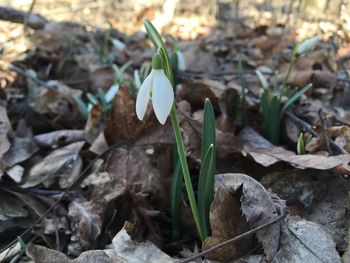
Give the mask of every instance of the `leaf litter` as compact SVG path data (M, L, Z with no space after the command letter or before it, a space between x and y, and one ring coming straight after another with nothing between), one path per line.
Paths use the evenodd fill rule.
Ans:
M33 13L26 26L1 21L0 42L5 45L0 58L0 134L1 138L0 155L0 234L1 258L15 258L20 262L177 262L245 233L278 217L287 209L291 212L285 219L206 255L194 261L239 262L341 262L349 261L349 210L348 177L350 172L348 95L349 77L348 25L336 19L329 21L308 21L299 16L293 26L281 16L275 16L282 21L267 21L269 8L245 3L238 5L219 3L217 18L204 13L178 13L171 23L165 25L154 18L162 10L154 6L133 7L125 3L118 18L102 19L99 28L78 16L79 23L60 22L49 14L47 19ZM141 31L143 18L154 19L161 30L179 39L178 46L185 56L187 70L179 72L176 93L177 109L193 183L196 188L201 161L201 132L203 120L203 105L206 98L211 100L216 115L217 173L215 177L215 194L210 211L211 235L201 245L196 233L185 190L182 195L180 208L180 239L174 241L171 236L170 193L173 171L174 137L169 122L160 127L149 105L143 122L138 121L135 110L136 86L135 76L145 69L153 54L145 34ZM281 125L282 142L276 146L267 140L260 108L260 84L254 70L259 69L266 77L268 85L282 82L295 41L304 39L319 34L321 40L312 51L298 57L286 84L296 91L312 83L312 88L290 108ZM30 232L22 237L27 245L23 254L17 246L11 251L5 246L28 228ZM114 84L118 93L110 103L103 99ZM299 133L303 133L305 154L297 154ZM49 207L58 201L58 205L31 229L31 224L41 217ZM237 23L230 22L233 14L225 11L240 8L247 17L237 12L234 18ZM110 16L117 4L104 10L106 16ZM120 69L129 61L133 62L120 74L114 68ZM40 12L42 3L35 3L35 12ZM125 23L125 14L134 22ZM298 13L291 4L293 18ZM242 60L243 74L237 63ZM19 31L23 27L28 34Z

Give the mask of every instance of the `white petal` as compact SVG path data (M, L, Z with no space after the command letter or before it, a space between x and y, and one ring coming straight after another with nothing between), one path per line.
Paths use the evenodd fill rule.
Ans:
M171 110L174 100L174 95L172 86L170 82L166 76L163 70L154 70L155 72L153 84L152 95L152 100L154 111L155 113L157 118L162 125L164 124Z
M147 77L142 84L139 90L138 95L136 101L136 113L139 120L141 120L143 119L147 109L148 102L150 97L150 93L152 88L152 84L154 77L154 72L152 71Z
M183 71L186 70L186 65L184 56L182 52L181 51L177 51L176 54L177 54L178 64L178 68Z

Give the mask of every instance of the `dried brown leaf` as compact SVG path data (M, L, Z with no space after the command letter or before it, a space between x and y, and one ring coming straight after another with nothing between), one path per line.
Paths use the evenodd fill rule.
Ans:
M82 160L79 153L85 142L77 142L64 147L62 147L57 149L52 152L41 161L32 167L20 187L26 188L35 186L41 183L48 187L59 177L60 178L59 182L61 187L63 188L67 187L72 184L78 175L82 166Z
M243 129L239 136L245 144L242 153L245 156L249 156L253 158L256 162L266 167L276 163L282 161L286 162L300 169L311 168L321 170L327 170L338 169L333 171L349 173L350 169L349 165L350 159L350 154L345 154L334 156L313 155L309 154L301 155L296 155L294 152L286 150L281 147L275 147L263 137L251 129ZM253 140L249 140L250 137Z
M242 190L240 199L242 212L245 217L250 228L254 228L264 224L272 220L278 216L278 213L281 213L284 208L283 203L278 199L274 200L274 198L259 182L245 174L226 174L222 174L216 175L216 184L215 182L216 194L222 185L224 187L232 194L239 194ZM280 239L280 232L282 223L280 222L257 232L257 236L263 247L267 259L272 260L278 250Z
M236 194L229 191L225 185L220 185L216 190L214 199L211 205L210 214L210 223L212 231L212 235L204 240L202 247L204 251L227 240L248 231L249 227L241 211L239 198ZM255 241L254 237L252 236L219 249L205 256L208 259L223 262L230 260L239 258L245 255L254 247Z

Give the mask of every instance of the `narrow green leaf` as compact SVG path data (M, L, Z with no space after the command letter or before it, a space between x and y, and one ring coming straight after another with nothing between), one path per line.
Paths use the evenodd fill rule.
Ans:
M214 178L216 166L215 162L216 158L216 143L215 116L213 108L211 103L209 99L206 99L204 107L203 125L202 134L201 157L202 163L199 180L198 191L198 203L200 219L202 223L203 229L205 232L205 236L208 236L210 232L209 221L209 211L210 205L213 199Z
M142 83L144 81L147 76L148 76L151 71L151 64L147 62L146 62L142 64L140 71L141 76L140 78ZM141 87L141 84L140 85Z
M300 133L299 138L298 136L297 147L297 154L300 155L304 154L305 152L305 147L303 133Z
M88 108L86 104L84 102L80 97L75 95L76 96L73 96L74 99L78 105L78 108L80 112L85 119L87 119L88 115Z
M269 133L268 130L269 130L271 126L270 121L271 121L270 110L270 102L269 91L268 89L264 89L262 92L261 97L261 107L264 123L265 129L267 133Z
M214 173L212 172L214 157L214 147L212 143L209 147L207 152L202 160L202 163L199 177L198 188L198 206L199 216L204 233L206 238L210 233L209 220L209 210L211 202L213 199L213 190L210 189L214 187L213 181Z
M125 63L125 64L120 67L120 72L123 73L124 73L127 68L132 64L132 61L131 60Z
M179 239L180 232L179 221L180 215L179 217L180 211L180 204L182 196L183 182L183 174L181 168L180 162L178 159L178 155L175 149L174 154L174 167L175 167L172 180L171 195L171 203L172 225L172 237L174 241Z
M112 85L111 86L105 95L104 98L107 104L111 102L112 102L112 101L118 92L119 90L119 84L116 83Z
M17 236L17 239L21 247L21 250L26 251L27 247L25 243L21 237L19 236Z
M287 102L283 107L280 114L280 118L281 120L284 114L293 103L301 97L304 93L310 89L312 85L310 84L309 84L302 89L297 92L291 97L289 98Z
M105 108L106 108L107 104L108 104L105 98L105 94L103 90L100 88L98 88L98 97L100 101L102 106Z
M205 99L204 109L203 122L202 133L203 139L202 137L201 154L201 160L203 160L211 144L213 144L215 149L215 135L216 137L215 130L215 117L213 108L211 103L209 99Z
M261 72L262 71L256 70L256 73L261 84L263 88L264 89L268 89L269 86L267 81L265 77Z
M280 127L280 120L279 115L280 117L280 111L281 103L278 95L276 94L274 94L271 99L271 103L270 108L271 106L270 115L270 127L268 136L270 141L274 144L278 144L279 143Z
M95 105L98 104L98 100L93 94L89 93L87 93L87 97L91 104Z

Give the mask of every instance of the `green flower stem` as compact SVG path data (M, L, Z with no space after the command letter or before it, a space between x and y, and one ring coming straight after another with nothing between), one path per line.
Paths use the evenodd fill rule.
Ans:
M204 234L203 229L201 225L199 215L198 208L195 197L191 180L188 166L186 158L185 150L181 134L179 123L177 116L175 104L174 103L170 113L170 115L173 129L175 137L179 158L180 163L182 168L183 175L188 196L194 220L201 240L203 241L205 237Z

